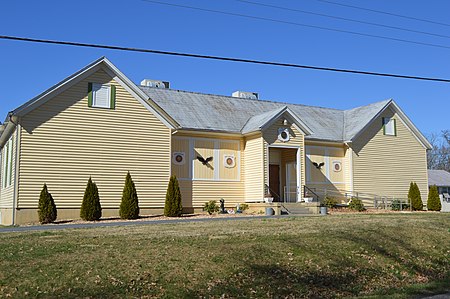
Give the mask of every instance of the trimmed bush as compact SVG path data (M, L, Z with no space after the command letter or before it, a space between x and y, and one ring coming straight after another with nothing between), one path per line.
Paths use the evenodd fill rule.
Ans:
M126 176L124 188L123 190L119 213L121 219L137 219L139 216L139 210L138 197L135 185L131 177L130 172L128 172Z
M167 190L166 195L164 211L164 215L170 217L180 217L182 214L182 201L181 194L178 181L175 175L174 175L170 177L170 179Z
M411 182L408 194L408 198L411 204L413 210L423 210L423 203L421 197L420 191L417 184L415 182Z
M92 180L90 176L87 184L82 203L80 211L80 217L84 220L91 221L95 221L100 219L102 215L102 210L101 208L99 195L97 186Z
M323 206L325 206L329 208L335 208L337 205L338 204L338 200L336 198L328 196L326 196L323 201Z
M213 215L212 214L219 211L219 207L214 199L204 204L203 211L209 212L208 213L209 215Z
M434 185L430 187L428 197L427 205L427 209L431 211L440 211L442 207L439 195L437 186L435 185Z
M358 211L360 212L366 210L362 201L362 200L356 197L352 197L350 203L349 201L348 207L352 210Z
M48 191L47 186L45 183L41 192L39 200L38 209L39 222L42 224L54 222L57 218L57 209L51 194Z

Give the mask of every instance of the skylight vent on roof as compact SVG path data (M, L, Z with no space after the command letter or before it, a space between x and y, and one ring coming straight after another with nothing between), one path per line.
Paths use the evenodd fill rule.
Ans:
M254 92L236 91L232 93L232 97L242 98L249 99L255 99L255 100L259 99L259 97L258 93Z
M159 88L170 88L170 83L166 81L157 80L147 79L143 79L140 84L143 86Z

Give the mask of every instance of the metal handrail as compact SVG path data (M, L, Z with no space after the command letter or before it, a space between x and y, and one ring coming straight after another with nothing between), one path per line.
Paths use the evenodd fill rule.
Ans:
M344 190L331 190L324 188L323 190L319 189L314 191L320 198L320 195L324 197L330 196L335 197L343 198L346 200L346 204L350 203L351 198L355 197L364 200L373 202L373 206L376 208L382 208L386 209L392 206L397 200L400 205L401 211L403 205L411 207L409 199L405 198L396 197L390 196L381 196L376 194L360 192Z
M309 194L313 195L313 200L318 201L319 201L319 197L318 194L317 194L310 188L305 185L303 187L303 193L304 197L310 197L308 196Z
M280 195L275 192L274 191L268 184L265 184L265 186L272 196L272 198L274 194L275 196L276 194L277 198L281 199Z

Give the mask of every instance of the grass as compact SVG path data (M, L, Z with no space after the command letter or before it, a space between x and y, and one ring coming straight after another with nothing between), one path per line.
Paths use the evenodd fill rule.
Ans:
M343 215L339 216L245 220L152 225L0 234L0 297L77 298L113 298L134 297L197 298L202 297L223 298L287 298L314 297L327 298L363 296L369 298L406 298L420 294L431 294L450 290L450 216L437 213L415 213L388 215Z

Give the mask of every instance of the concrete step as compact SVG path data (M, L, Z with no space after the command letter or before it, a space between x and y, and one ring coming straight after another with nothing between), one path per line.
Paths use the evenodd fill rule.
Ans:
M287 208L282 208L282 212L283 211L290 215L300 215L313 214L313 213L310 209L301 207L291 207Z

